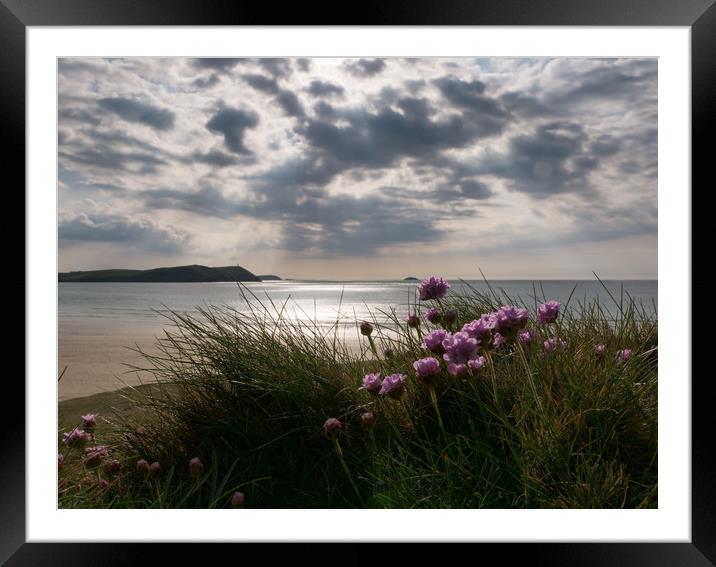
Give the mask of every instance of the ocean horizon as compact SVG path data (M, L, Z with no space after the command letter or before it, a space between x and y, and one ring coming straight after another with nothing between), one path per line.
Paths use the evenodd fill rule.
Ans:
M279 305L286 316L319 324L334 324L337 318L346 322L368 317L374 312L395 307L399 315L406 314L416 304L416 281L394 280L280 280L280 281L246 282L240 284L247 292L242 294L236 282L164 283L94 283L62 282L58 284L58 314L60 319L111 319L138 323L162 319L161 312L168 310L196 314L198 306L227 306L244 313L260 303ZM598 299L607 311L611 311L620 299L622 292L644 306L648 313L656 308L658 296L658 280L511 280L480 280L453 280L451 294L466 294L471 288L487 293L491 290L505 294L529 307L544 299L553 299L565 303L571 298L572 305Z

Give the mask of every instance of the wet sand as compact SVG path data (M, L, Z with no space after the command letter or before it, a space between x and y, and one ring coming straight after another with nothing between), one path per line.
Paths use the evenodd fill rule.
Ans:
M66 371L58 384L60 401L119 389L153 381L152 376L147 373L132 373L126 365L146 366L145 360L138 353L131 350L137 346L148 352L156 352L155 343L155 336L162 336L162 322L119 322L115 320L97 318L96 320L80 319L60 319L59 326L58 346L59 353L58 376L66 366Z

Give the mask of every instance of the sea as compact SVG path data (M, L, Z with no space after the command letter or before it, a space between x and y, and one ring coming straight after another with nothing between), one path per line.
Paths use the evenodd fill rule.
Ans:
M242 313L265 308L286 317L320 326L340 325L355 326L355 320L374 319L384 322L392 308L402 318L415 306L417 281L307 281L285 280L247 283L59 283L58 314L60 322L79 320L110 323L114 322L161 325L168 310L196 315L200 307L227 306ZM648 312L656 312L658 284L656 280L599 281L595 280L490 281L488 285L483 279L452 282L451 294L468 294L476 290L483 293L502 292L530 307L543 300L553 299L573 306L598 299L606 312L615 312L617 303L630 296Z

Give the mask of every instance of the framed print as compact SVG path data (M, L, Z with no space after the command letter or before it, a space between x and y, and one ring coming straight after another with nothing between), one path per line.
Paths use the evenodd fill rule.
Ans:
M693 377L693 357L709 334L692 329L691 302L712 284L693 252L708 245L694 230L693 183L703 183L707 129L713 122L715 9L711 3L578 3L482 6L478 4L367 6L356 22L335 22L289 12L276 19L251 8L184 3L168 14L151 1L133 12L113 3L4 3L0 8L5 76L2 113L12 137L7 162L25 188L27 279L5 284L13 296L26 289L26 385L7 380L12 410L2 452L11 466L4 485L1 551L8 564L127 561L129 556L167 552L142 542L477 542L492 553L551 564L710 564L714 561L713 464L708 387ZM356 561L374 552L352 546Z

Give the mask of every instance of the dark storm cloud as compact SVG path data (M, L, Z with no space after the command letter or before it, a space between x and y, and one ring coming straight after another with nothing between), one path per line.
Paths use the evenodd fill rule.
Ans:
M170 130L174 124L174 115L171 111L148 104L143 103L136 100L119 97L105 98L98 100L98 105L104 109L117 115L128 122L139 123L146 125L156 130Z
M274 100L282 109L287 116L304 117L305 113L303 106L295 93L286 89L281 88L275 80L261 75L252 74L242 75L242 79L255 89L265 93L274 95Z
M478 80L465 81L451 76L437 79L432 82L439 90L443 97L455 106L466 112L465 119L471 123L473 127L480 130L483 135L500 134L511 117L499 100L485 94L486 84Z
M336 96L344 95L345 89L341 86L330 82L318 80L313 80L310 84L307 90L313 97Z
M60 244L64 246L80 242L99 242L120 243L133 246L147 250L166 253L176 253L181 252L184 244L190 239L187 232L170 228L162 227L148 220L130 218L119 214L113 214L94 212L81 214L61 220L58 227L58 233Z
M583 148L587 137L582 127L576 123L564 121L558 121L541 125L531 134L519 135L510 139L506 154L489 156L478 163L476 169L478 173L494 175L509 180L512 189L538 197L546 197L552 194L571 191L581 191L589 188L588 174L597 167L599 161L584 153Z
M295 93L287 90L281 90L276 97L276 102L283 110L286 115L302 118L305 114L303 106Z
M378 58L374 59L359 59L358 61L346 63L344 68L351 74L358 77L371 77L380 73L385 69L386 65L385 60Z
M223 135L225 144L228 149L234 153L248 155L252 153L244 144L244 133L246 129L254 128L258 125L259 121L258 115L251 111L247 111L231 108L224 108L216 113L206 124L207 129L212 132Z
M396 105L400 111L388 107L374 113L366 108L343 110L334 109L333 115L347 124L339 126L326 120L308 120L306 125L297 130L310 145L317 161L322 164L316 168L328 172L338 173L354 167L375 168L387 167L402 158L410 157L431 160L444 150L464 147L479 138L493 134L496 130L493 124L486 128L483 121L465 120L460 114L452 114L440 119L433 119L434 110L427 100L406 97L399 100Z

